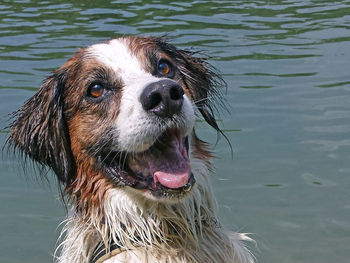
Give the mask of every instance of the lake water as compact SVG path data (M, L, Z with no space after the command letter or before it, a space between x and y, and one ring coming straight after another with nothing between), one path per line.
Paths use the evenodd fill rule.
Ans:
M304 262L310 263L350 262L350 29L350 1L309 1L303 0L255 1L85 1L14 1L0 0L0 118L2 128L6 126L8 114L15 110L34 93L51 70L59 66L80 47L126 34L153 35L169 35L177 46L199 50L211 56L210 62L218 68L228 85L226 98L230 106L230 114L222 114L220 123L233 145L233 158L227 143L222 139L215 147L217 173L212 177L224 224L231 229L251 233L257 244L251 246L259 263ZM0 262L9 263L25 262L29 263L52 262L52 255L59 232L58 224L64 219L65 211L59 200L54 180L50 185L36 181L31 169L25 177L16 158L4 155L1 160L0 183ZM215 144L217 134L199 121L200 136ZM2 146L7 136L7 131L2 129L0 134Z

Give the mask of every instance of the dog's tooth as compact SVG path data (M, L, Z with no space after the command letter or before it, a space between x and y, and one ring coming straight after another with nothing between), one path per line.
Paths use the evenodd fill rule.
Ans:
M191 184L186 184L183 189L183 190L187 192L191 190L192 186Z

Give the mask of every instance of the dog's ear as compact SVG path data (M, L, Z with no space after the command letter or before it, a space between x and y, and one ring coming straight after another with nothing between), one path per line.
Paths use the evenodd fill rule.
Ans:
M204 58L197 57L195 52L184 50L178 50L179 54L176 58L178 60L179 69L182 76L182 79L192 96L194 102L205 121L217 131L225 136L222 132L217 123L214 112L219 110L219 107L226 109L226 107L222 94L223 89L226 88L226 84L219 74L216 73L216 69L208 63L206 62Z
M70 147L69 135L67 131L67 126L63 111L64 89L66 74L64 70L58 70L46 79L41 87L35 95L25 102L25 103L18 111L13 114L14 121L10 126L11 132L7 142L9 146L22 153L26 159L28 157L35 161L43 167L48 166L55 172L59 180L65 184L70 184L74 171L74 162Z
M200 57L198 53L188 50L179 50L174 47L172 48L168 46L168 49L173 53L173 57L176 61L183 81L191 95L194 103L202 116L207 123L217 131L218 135L221 135L225 138L229 145L232 153L232 147L229 140L219 126L215 114L221 110L227 110L227 105L222 93L227 87L226 83L217 72L217 70L210 64L206 61L207 57Z

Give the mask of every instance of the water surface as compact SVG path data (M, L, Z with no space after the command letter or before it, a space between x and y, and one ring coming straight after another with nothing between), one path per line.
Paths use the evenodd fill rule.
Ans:
M218 157L215 161L217 169L213 182L224 224L233 230L253 233L252 237L257 240L257 247L251 246L259 262L316 262L349 262L350 252L350 160L350 1L154 1L76 1L69 3L62 1L4 1L0 3L0 118L2 128L6 126L9 113L15 110L36 91L49 72L60 65L80 47L127 34L150 35L169 35L176 46L203 51L210 56L210 62L218 68L228 85L226 97L232 113L220 115L220 122L233 146L233 158L226 142L222 140L214 147ZM65 211L59 201L54 179L50 186L32 179L35 172L30 169L24 177L17 159L5 155L1 161L0 190L0 262L50 262L59 231L57 227L64 217ZM215 144L217 135L203 123L197 122L200 136ZM2 146L7 136L7 129L1 129L0 137Z

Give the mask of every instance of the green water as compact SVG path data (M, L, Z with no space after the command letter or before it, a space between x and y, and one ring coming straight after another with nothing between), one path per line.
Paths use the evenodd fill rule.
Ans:
M213 182L218 199L224 224L231 229L251 233L258 246L251 246L259 263L312 262L319 263L350 262L350 65L350 1L182 1L71 1L0 1L0 114L1 128L6 126L8 114L16 109L31 96L51 70L59 66L80 47L126 34L153 35L170 35L173 43L184 48L192 47L211 56L210 62L220 70L228 85L226 98L232 113L221 115L221 123L233 146L233 159L227 144L223 139L214 147L218 157L215 161L217 169ZM21 262L52 262L52 255L59 232L57 225L64 219L65 211L59 200L54 181L49 185L35 181L32 169L24 176L16 157L4 155L1 160L0 183L0 262L8 263ZM198 123L201 137L215 144L215 133L202 123ZM3 128L0 134L2 146L8 133Z

